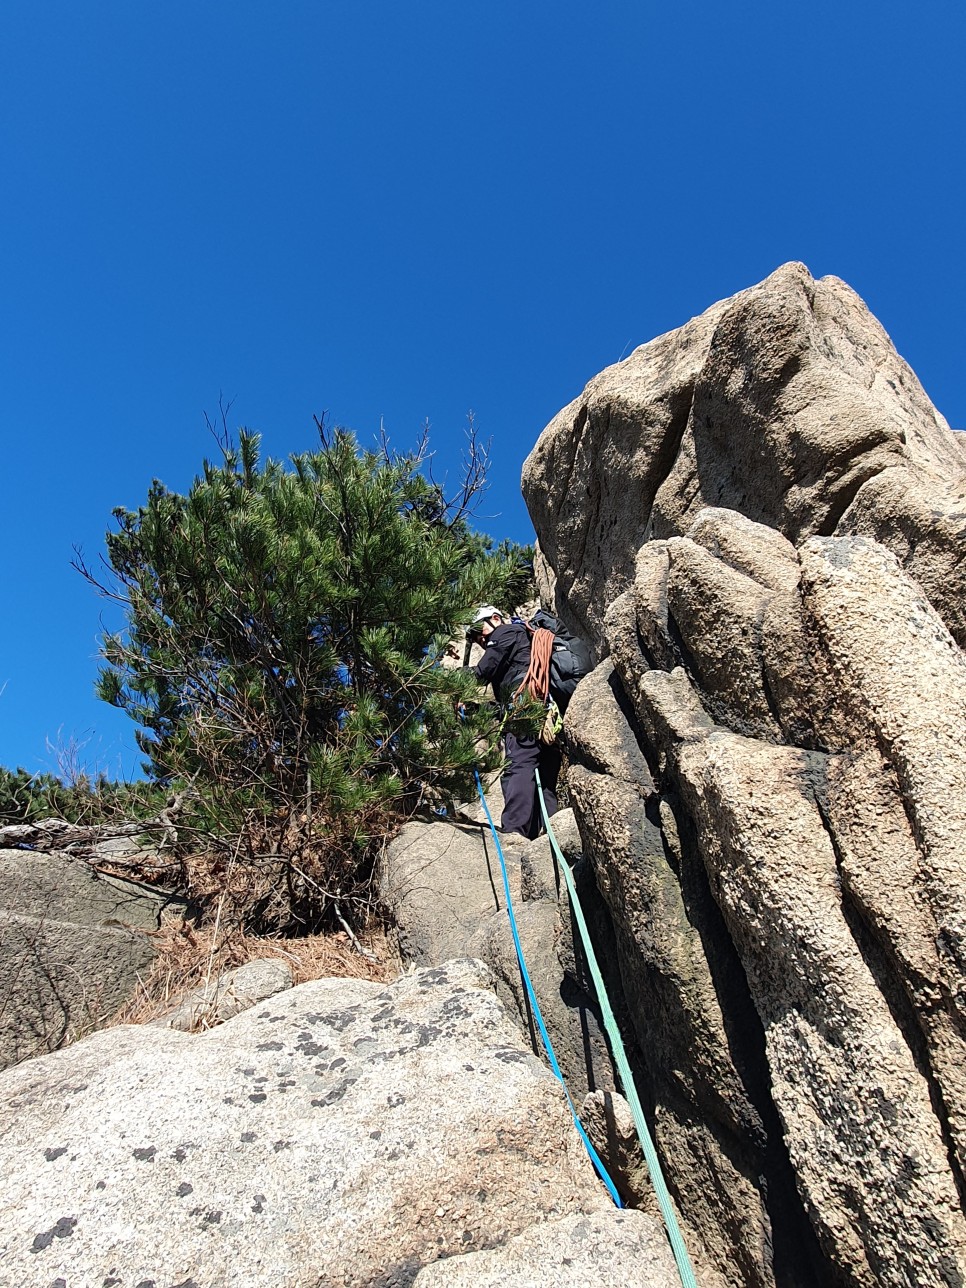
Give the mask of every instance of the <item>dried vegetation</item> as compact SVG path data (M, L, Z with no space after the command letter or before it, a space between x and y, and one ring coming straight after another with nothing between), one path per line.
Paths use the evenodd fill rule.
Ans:
M286 939L259 937L234 929L220 935L217 926L194 928L186 924L171 924L154 933L158 951L151 972L142 980L135 994L114 1018L113 1024L142 1024L158 1020L174 1009L186 995L213 982L226 972L254 961L268 958L282 961L291 969L295 985L325 977L358 978L377 982L390 981L397 973L383 934L374 930L363 936L360 941L368 956L359 952L346 933L322 934Z

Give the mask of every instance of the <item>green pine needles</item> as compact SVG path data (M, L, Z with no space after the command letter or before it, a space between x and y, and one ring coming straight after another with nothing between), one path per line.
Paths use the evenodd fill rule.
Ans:
M117 529L106 536L111 582L94 584L126 605L127 629L104 640L99 695L135 719L151 776L179 791L187 803L180 833L193 838L195 857L183 865L189 895L218 899L221 913L249 926L290 930L323 924L334 914L360 923L369 904L374 861L381 843L400 819L472 795L472 768L495 766L496 713L474 704L460 720L457 705L481 697L472 676L441 665L446 647L479 602L513 604L524 598L530 583L529 551L506 543L497 547L468 526L474 504L485 484L486 454L471 431L464 478L456 496L448 499L429 474L426 439L410 454L362 450L352 433L319 423L319 449L283 462L259 459L259 436L242 431L236 448L225 441L221 464L207 463L184 497L153 483L143 508L115 511Z
M0 765L0 825L30 823L54 817L82 826L93 827L121 822L145 821L155 818L166 804L166 795L159 785L146 782L128 783L111 779L104 772L91 776L83 771L59 777L51 773L31 774L22 767L12 770Z

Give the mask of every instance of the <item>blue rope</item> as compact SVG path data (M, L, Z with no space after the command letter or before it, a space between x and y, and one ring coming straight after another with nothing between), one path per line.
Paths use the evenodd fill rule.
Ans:
M501 844L487 803L478 771L474 770L477 789L496 847L500 863L508 917L518 960L526 991L552 1071L562 1086L576 1127L594 1166L617 1207L622 1207L621 1199L604 1165L580 1121L564 1080L547 1031L526 965L512 904L506 863Z

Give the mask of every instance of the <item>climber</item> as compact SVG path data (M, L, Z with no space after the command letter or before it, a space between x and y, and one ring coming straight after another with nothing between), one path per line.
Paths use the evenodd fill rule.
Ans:
M501 821L503 833L519 833L531 840L541 833L542 823L534 772L538 767L548 816L557 811L556 787L561 763L561 752L556 744L545 744L539 737L505 730L503 736L507 765L501 779L504 807ZM491 684L497 701L508 708L531 666L531 634L523 622L510 619L491 604L479 608L467 633L467 639L482 645L485 650L483 657L472 670L478 681Z

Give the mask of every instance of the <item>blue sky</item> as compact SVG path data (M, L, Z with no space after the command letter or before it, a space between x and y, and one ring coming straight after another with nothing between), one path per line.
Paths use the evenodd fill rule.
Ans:
M57 770L56 744L77 744L89 765L128 775L138 763L130 722L92 697L102 605L69 566L74 543L96 559L114 505L137 506L154 476L181 491L213 449L203 417L231 399L230 423L259 429L274 456L311 447L315 411L370 437L383 422L398 446L410 444L428 417L443 467L456 462L468 410L493 443L495 464L480 526L500 537L531 538L519 490L520 466L543 426L604 365L792 259L844 278L867 300L952 426L966 428L963 124L964 7L952 0L772 3L530 2L285 0L281 2L39 3L6 6L0 43L0 425L6 465L0 536L4 621L0 636L0 764Z

